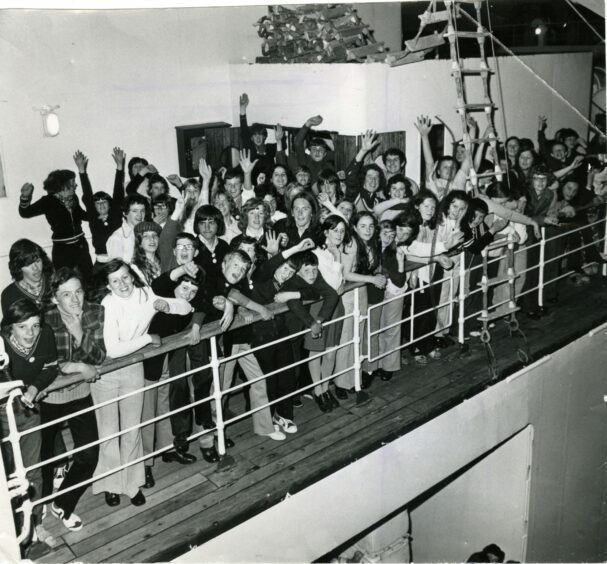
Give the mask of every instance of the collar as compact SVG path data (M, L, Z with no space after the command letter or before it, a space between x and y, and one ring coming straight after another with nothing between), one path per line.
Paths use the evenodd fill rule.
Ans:
M199 239L206 248L213 254L218 244L218 237L215 237L215 240L213 245L209 244L206 239L199 235L198 237Z
M262 227L258 229L254 229L250 227L247 227L246 231L246 235L249 236L253 237L258 240L259 240L263 237L264 233L264 231L263 227Z

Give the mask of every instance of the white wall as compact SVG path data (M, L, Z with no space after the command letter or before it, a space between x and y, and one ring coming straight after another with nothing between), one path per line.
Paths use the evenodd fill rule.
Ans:
M371 127L381 131L407 129L411 140L418 139L411 124L418 113L439 114L457 130L452 82L446 61L430 61L393 69L384 64L294 65L249 65L261 51L254 23L267 12L265 5L234 8L198 8L157 10L73 11L2 10L0 16L0 154L8 196L0 199L0 261L4 262L11 243L19 237L28 237L50 247L50 230L44 219L21 220L16 214L20 185L30 180L36 187L35 197L41 195L41 182L55 168L74 168L71 155L79 148L90 157L89 171L94 189L111 190L113 175L112 147L119 144L129 156L145 155L165 174L178 171L175 126L210 121L238 122L237 97L244 90L251 94L250 119L296 125L317 112L325 116L327 126L352 135ZM583 126L513 61L502 60L502 72L511 131L533 137L537 113L547 114L554 125ZM583 54L544 55L525 59L583 111L588 109L591 55ZM393 44L400 31L400 12L396 3L358 6L361 16L375 28L377 37ZM61 133L55 138L43 138L40 117L33 107L60 104ZM419 144L411 141L408 148L410 176L418 177ZM7 269L0 265L0 285L7 283Z
M418 115L440 116L453 130L457 139L461 138L461 121L454 109L456 104L454 80L450 77L450 60L428 60L419 63L392 68L382 63L359 65L352 64L272 66L231 65L230 70L232 92L246 91L252 100L250 111L258 121L299 125L312 115L321 114L325 119L323 126L347 134L358 134L369 127L380 131L408 130L408 175L418 179L420 151L419 138L413 124ZM549 118L550 134L558 127L572 127L584 134L586 129L582 120L515 60L511 58L498 58L504 97L505 115L509 134L536 139L538 114ZM586 116L589 110L592 63L591 52L526 56L522 59ZM492 78L493 96L499 107L496 119L499 134L504 137L502 105L498 96L497 79ZM480 78L469 78L469 102L482 102ZM466 66L478 65L476 60L468 60ZM479 113L479 123L483 126L483 118Z
M419 506L410 511L412 534L412 553L416 562L444 562L448 561L465 562L472 553L479 551L488 544L495 543L506 553L508 559L523 562L525 558L529 499L529 484L533 429L529 426L473 466Z
M605 468L607 457L607 428L605 424L605 386L604 367L607 361L607 323L570 344L468 399L410 432L292 495L254 517L201 545L174 561L181 562L310 562L333 550L407 504L455 472L528 427L533 426L532 459L528 508L529 517L526 555L512 533L525 530L521 525L525 503L520 487L506 515L519 520L505 524L506 533L497 531L505 516L486 513L487 542L502 542L508 557L533 562L601 562L607 554ZM429 530L420 532L412 513L413 559L422 563L425 556L453 562L483 548L481 531L467 530L470 546L452 536L441 539L439 556L431 546L420 547L419 543L432 537L431 520L424 518ZM512 442L519 464L513 464L518 477L510 486L522 484L529 457L527 446L530 434L524 433L519 438L524 444ZM464 536L466 523L475 527L478 504L461 505L460 526ZM505 504L503 492L495 498ZM505 469L500 469L497 478L505 476ZM491 479L485 476L484 492ZM456 508L453 504L449 509L453 516ZM410 415L404 410L401 416L406 418Z

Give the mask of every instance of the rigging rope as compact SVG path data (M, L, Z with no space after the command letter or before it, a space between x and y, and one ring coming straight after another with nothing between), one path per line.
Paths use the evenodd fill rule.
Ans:
M561 94L527 64L502 42L490 32L490 37L511 56L515 59L539 81L544 85L559 99L564 103L594 131L605 137L605 134L589 120L572 104ZM465 11L461 9L460 13L465 16L471 21L478 24L476 20Z
M604 44L605 42L605 38L603 38L600 34L588 21L576 8L571 1L572 0L565 0L566 2L587 25Z

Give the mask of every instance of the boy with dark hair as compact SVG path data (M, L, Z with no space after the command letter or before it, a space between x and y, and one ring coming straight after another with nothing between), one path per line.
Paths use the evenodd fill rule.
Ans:
M308 119L303 126L297 133L294 139L294 154L290 155L290 159L292 163L291 169L295 169L299 166L303 165L308 167L310 171L310 183L314 185L320 172L325 168L335 169L335 154L329 147L325 140L319 137L314 137L308 142L309 155L305 150L305 141L310 131L310 128L321 124L323 119L319 114Z
M250 157L251 161L257 160L264 165L268 167L273 167L275 159L277 147L275 143L266 143L267 135L267 129L260 124L254 123L249 128L247 120L247 108L249 104L249 99L247 94L243 93L240 97L239 103L240 107L240 126L241 144L243 148L250 151Z
M128 263L132 262L135 246L135 239L134 230L135 226L145 220L148 210L148 203L147 199L139 194L135 193L127 196L124 201L122 207L123 219L121 227L115 230L108 239L106 244L107 254L109 259L114 259L118 258Z

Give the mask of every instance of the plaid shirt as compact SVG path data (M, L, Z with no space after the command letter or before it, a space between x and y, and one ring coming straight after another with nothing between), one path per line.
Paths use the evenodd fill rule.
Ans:
M100 305L84 302L81 324L83 332L83 337L79 347L69 331L62 320L58 307L49 310L45 315L46 322L54 331L59 362L80 362L93 365L101 365L105 359L106 354L103 336L104 308Z
M103 335L104 313L104 308L100 305L84 302L81 324L83 332L83 337L79 347L75 340L68 330L57 307L54 308L45 313L45 320L54 332L57 350L58 363L73 362L79 362L97 366L102 364L106 357L106 353ZM44 401L49 403L60 404L86 397L90 392L90 386L86 381L73 388L65 388L50 393Z

